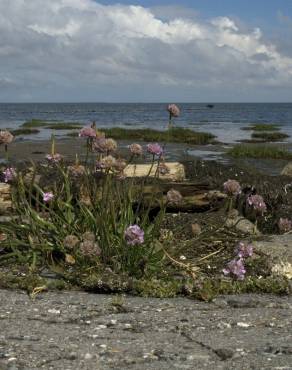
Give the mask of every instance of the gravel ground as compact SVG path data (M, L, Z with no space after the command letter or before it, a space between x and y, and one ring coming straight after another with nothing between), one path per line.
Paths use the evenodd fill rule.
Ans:
M40 294L33 301L25 292L0 290L0 370L53 369L105 369L157 370L172 369L292 369L292 297L278 297L263 295L248 295L220 297L210 303L189 300L184 298L168 299L156 299L121 296L97 295L80 292L52 292Z

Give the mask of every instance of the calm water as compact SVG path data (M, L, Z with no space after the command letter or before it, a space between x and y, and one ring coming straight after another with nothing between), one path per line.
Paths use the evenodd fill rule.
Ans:
M79 122L86 125L95 120L98 127L106 127L117 126L135 129L147 127L164 130L167 126L168 116L165 103L153 104L125 104L119 103L115 104L97 103L77 103L55 104L51 103L25 104L4 104L0 105L0 128L15 129L27 120L35 118L56 122ZM273 123L282 125L282 130L292 136L292 104L288 103L279 104L275 103L263 104L214 104L214 108L207 108L205 104L180 103L181 116L175 120L175 125L179 127L186 127L194 130L210 132L217 136L219 141L231 143L237 140L250 138L250 132L240 129L252 123ZM25 137L25 139L40 139L49 138L51 130L42 129L40 133L31 137ZM62 136L66 135L67 131L57 131L56 134Z

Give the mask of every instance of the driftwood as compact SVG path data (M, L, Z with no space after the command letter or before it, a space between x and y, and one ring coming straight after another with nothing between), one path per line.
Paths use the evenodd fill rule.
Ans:
M166 163L170 171L164 175L160 175L158 180L153 184L147 184L142 187L139 185L134 185L136 188L136 200L145 204L151 204L152 209L160 206L161 199L169 211L176 212L194 212L208 209L213 205L225 199L226 195L218 191L211 190L209 183L204 182L198 183L185 181L185 175L184 166L178 162ZM12 212L11 192L11 188L9 184L0 183L0 215L6 215ZM154 176L157 170L157 165L152 167L148 164L142 165L131 165L126 168L126 177L140 177L147 176L151 168L150 174ZM171 189L179 191L183 197L182 201L177 205L167 203L166 193ZM82 201L89 206L91 202L89 196L86 195L86 189L80 188Z
M132 164L125 167L124 173L126 177L143 177L147 176L152 177L157 176L158 171L157 170L157 164L152 165L150 164L138 164L136 165ZM167 173L163 174L159 173L159 178L163 180L174 181L185 181L185 171L184 167L181 163L175 162L167 162L165 164L167 168Z
M11 212L12 208L11 191L11 187L9 184L1 183L0 184L0 215L3 215L8 213Z

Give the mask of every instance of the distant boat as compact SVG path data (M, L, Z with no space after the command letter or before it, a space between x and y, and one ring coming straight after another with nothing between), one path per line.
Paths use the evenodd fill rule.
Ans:
M207 104L206 107L209 108L213 108L215 106L212 104Z

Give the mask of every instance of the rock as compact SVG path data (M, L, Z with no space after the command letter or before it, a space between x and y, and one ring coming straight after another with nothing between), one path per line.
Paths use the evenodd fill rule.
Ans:
M253 223L247 219L243 217L239 216L234 212L232 212L229 216L226 222L226 226L229 227L235 227L237 230L250 235L261 235L260 231L259 231Z
M227 348L218 348L220 349L216 349L214 352L219 356L222 361L224 361L233 357L234 355L234 350Z
M273 236L270 240L262 241L253 242L255 254L256 252L266 255L270 259L271 263L271 269L275 274L287 277L288 279L292 279L292 234L286 234L282 235L277 235Z
M287 176L292 177L292 162L289 162L283 169L281 173L281 175L283 175Z
M195 236L199 235L200 234L202 230L201 231L201 226L197 223L191 225L192 234Z

